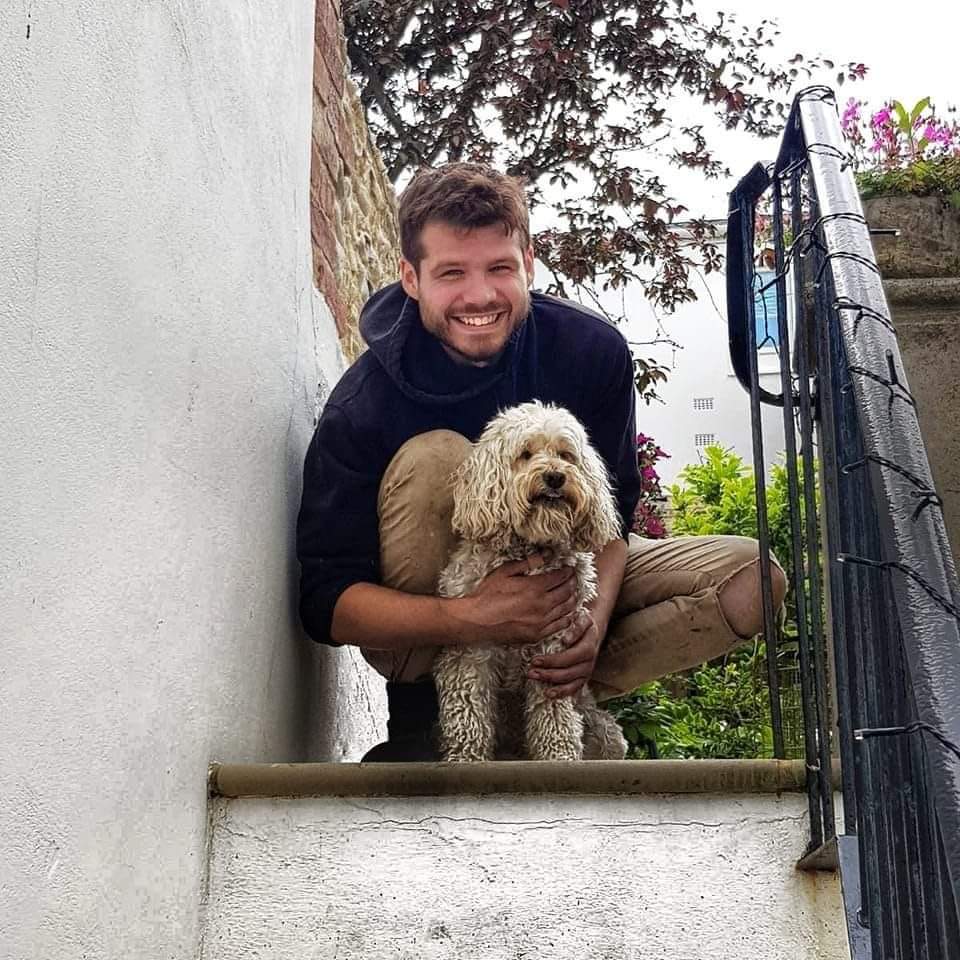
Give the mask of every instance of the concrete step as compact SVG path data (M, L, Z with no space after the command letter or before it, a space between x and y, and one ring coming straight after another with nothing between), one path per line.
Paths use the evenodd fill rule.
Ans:
M442 960L547 960L573 958L671 960L831 960L849 957L837 874L796 870L809 838L802 764L772 761L625 761L573 763L216 765L212 773L210 861L202 954L203 960L338 958Z

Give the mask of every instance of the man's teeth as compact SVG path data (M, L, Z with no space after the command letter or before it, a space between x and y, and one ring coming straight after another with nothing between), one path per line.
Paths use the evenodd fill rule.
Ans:
M455 319L468 325L475 326L486 326L494 323L500 315L499 313L468 316L457 316Z

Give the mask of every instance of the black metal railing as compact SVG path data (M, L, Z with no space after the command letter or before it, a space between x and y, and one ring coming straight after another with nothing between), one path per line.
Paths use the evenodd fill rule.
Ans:
M727 237L727 289L731 356L738 379L750 393L771 711L777 755L783 756L783 729L777 673L777 637L771 593L761 410L764 404L782 407L789 484L793 579L811 830L811 844L801 866L839 862L852 952L855 960L958 960L960 950L960 590L920 431L831 90L813 86L796 97L773 170L757 165L732 192ZM773 276L757 288L755 227L758 205L769 211ZM777 344L780 362L780 391L761 388L756 344L768 337ZM835 812L832 769L838 756L842 773L842 811ZM768 291L775 291L776 310L766 308Z

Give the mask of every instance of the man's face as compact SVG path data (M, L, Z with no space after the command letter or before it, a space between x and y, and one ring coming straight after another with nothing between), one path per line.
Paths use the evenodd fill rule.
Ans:
M465 230L440 222L428 222L421 232L422 258L418 272L410 262L401 259L401 282L407 294L417 300L424 329L440 340L447 353L458 363L483 365L495 360L503 350L510 336L526 318L530 307L529 288L533 274L533 246L524 250L516 233L507 236L502 223Z

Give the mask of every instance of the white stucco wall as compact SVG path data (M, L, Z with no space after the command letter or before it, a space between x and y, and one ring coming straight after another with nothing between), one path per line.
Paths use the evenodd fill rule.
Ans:
M256 956L265 960L394 960L492 960L596 958L606 960L849 960L840 889L836 873L801 873L794 868L808 838L807 801L802 794L726 796L490 796L219 801L215 802L209 905L203 943L202 960Z
M0 957L187 958L196 955L206 822L205 772L209 759L353 759L375 735L383 703L357 658L309 646L296 626L296 565L292 548L302 460L317 407L339 371L329 312L312 295L308 206L313 6L309 0L199 4L176 0L87 0L58 4L9 0L0 19L0 304L3 338L0 365L0 615L4 633L0 673Z

